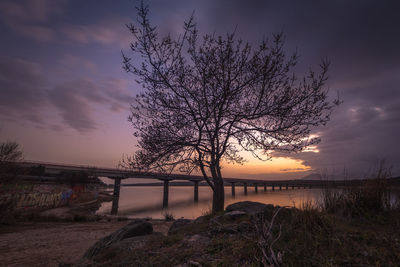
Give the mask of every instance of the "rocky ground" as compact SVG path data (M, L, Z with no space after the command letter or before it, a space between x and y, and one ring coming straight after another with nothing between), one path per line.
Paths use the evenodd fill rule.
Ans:
M100 239L114 232L128 224L130 221L122 221L115 220L111 221L106 221L86 222L82 223L76 222L46 222L24 223L8 226L0 226L0 266L59 266L60 263L75 263L82 258L84 252ZM151 222L155 230L166 234L172 222L159 221L153 220Z
M178 267L201 266L304 266L399 266L400 258L400 213L396 210L389 212L376 212L366 217L348 217L338 213L329 213L310 207L305 207L301 210L293 208L285 208L253 202L239 202L228 206L224 212L212 215L205 215L193 220L179 219L172 222L157 220L135 220L121 221L116 218L104 218L99 221L81 223L73 222L64 222L25 224L3 227L0 231L0 263L6 266L170 266Z

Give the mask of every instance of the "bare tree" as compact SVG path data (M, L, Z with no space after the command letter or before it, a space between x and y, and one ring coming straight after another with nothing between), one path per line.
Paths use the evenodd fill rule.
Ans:
M311 127L325 124L329 119L334 102L329 102L327 92L324 87L327 77L328 61L321 62L321 73L310 72L299 80L292 70L297 63L297 54L286 57L283 47L284 42L282 34L273 35L272 40L263 40L254 48L248 43L236 38L234 33L228 33L225 37L207 34L200 39L193 16L184 24L183 34L176 39L169 36L159 37L156 27L151 25L148 18L148 7L142 4L138 9L137 27L133 24L127 25L135 40L130 46L134 59L123 52L124 70L135 75L137 81L143 88L142 93L138 94L131 108L129 119L135 129L139 149L124 162L131 167L169 172L182 171L190 173L195 170L200 171L213 191L213 213L224 209L224 186L221 164L228 162L243 163L245 159L239 155L240 151L250 151L257 159L269 158L272 151L297 152L310 145L318 142L320 138L310 138Z
M18 143L11 141L8 141L0 143L0 182L8 182L14 178L15 178L17 170L18 170L16 163L22 160L23 158L23 154Z

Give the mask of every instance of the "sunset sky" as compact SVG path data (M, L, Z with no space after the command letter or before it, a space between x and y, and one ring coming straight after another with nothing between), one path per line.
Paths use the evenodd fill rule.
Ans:
M392 168L393 175L400 175L400 15L400 2L396 1L227 1L146 1L150 7L150 18L162 34L168 33L177 34L182 31L182 24L194 10L200 33L215 32L222 35L237 28L237 35L253 44L282 30L286 37L286 50L289 54L297 49L301 57L297 70L300 75L311 67L317 67L322 56L331 59L328 84L332 98L338 92L343 104L336 109L329 124L312 132L322 137L322 142L308 151L293 155L275 154L272 161L261 162L249 157L245 166L229 165L224 167L224 175L232 177L267 178L296 178L315 172L340 174L345 168L350 177L364 177L380 159L385 159ZM133 130L127 120L133 96L140 90L132 75L123 72L121 50L128 52L132 37L124 25L136 19L135 6L141 2L125 0L113 1L1 0L0 8L0 141L13 140L21 144L26 160L31 160L114 167L124 154L131 154L135 149L136 141L132 135Z

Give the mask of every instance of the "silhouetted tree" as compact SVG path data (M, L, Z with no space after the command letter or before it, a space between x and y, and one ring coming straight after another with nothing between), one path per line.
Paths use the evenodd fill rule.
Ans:
M13 179L16 175L19 168L18 168L16 163L23 159L23 154L18 143L11 141L7 141L5 142L0 143L0 182L8 182Z
M229 33L225 37L206 34L200 40L193 16L184 24L183 34L174 40L170 35L160 38L155 27L151 26L148 17L148 7L142 4L138 9L138 27L132 24L127 25L135 40L130 47L133 55L140 59L137 64L127 55L123 53L124 67L126 71L135 75L143 90L136 98L132 105L129 120L134 126L139 149L124 162L130 167L169 172L178 170L190 173L194 170L199 170L213 191L213 213L224 209L224 186L221 168L222 162L244 163L244 159L239 154L240 150L248 151L260 159L260 151L268 158L273 151L297 152L310 145L318 142L319 138L310 138L310 127L324 124L328 121L334 102L329 102L324 84L327 78L328 61L321 62L321 73L310 72L304 78L298 79L292 71L297 62L298 57L296 53L288 57L284 53L282 34L275 34L271 41L263 40L253 49L250 44L234 37L236 33Z

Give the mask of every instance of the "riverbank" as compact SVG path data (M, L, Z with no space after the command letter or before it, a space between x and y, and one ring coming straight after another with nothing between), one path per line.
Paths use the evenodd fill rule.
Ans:
M148 234L144 236L129 237L111 243L103 242L107 246L101 247L98 242L96 255L79 262L81 266L226 266L259 266L265 262L265 266L328 266L397 266L400 261L400 212L396 210L384 212L372 212L369 217L349 216L339 213L330 213L318 210L311 206L303 207L303 209L287 208L251 202L241 202L228 206L225 212L214 215L201 216L195 220L179 220L175 221L168 235Z
M400 210L372 212L367 217L336 212L321 211L311 205L302 207L302 209L288 208L252 202L240 202L228 206L225 212L214 215L204 215L194 220L182 219L171 221L149 219L145 220L130 220L120 217L104 217L98 221L80 222L23 222L0 227L0 266L177 266L258 266L263 261L274 258L284 266L397 266L400 261ZM153 234L129 236L122 240L117 240L100 249L92 258L82 259L85 252L105 237L120 232L123 227L136 222L151 222Z

